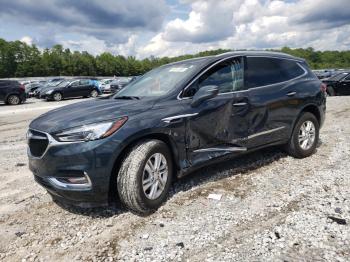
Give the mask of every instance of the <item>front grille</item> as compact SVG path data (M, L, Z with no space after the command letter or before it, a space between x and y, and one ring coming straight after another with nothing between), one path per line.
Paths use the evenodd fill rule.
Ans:
M28 133L28 143L30 152L32 156L37 157L41 157L44 153L49 143L49 141L46 134L38 131L33 130L29 130Z

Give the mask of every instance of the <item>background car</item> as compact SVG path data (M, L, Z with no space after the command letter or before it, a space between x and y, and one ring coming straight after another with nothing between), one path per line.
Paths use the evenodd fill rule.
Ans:
M329 96L342 95L350 95L350 71L345 71L334 75L334 76L327 79L321 81L327 86L327 93Z
M113 80L110 84L110 91L111 93L115 93L117 92L126 86L130 81L130 79L128 78L121 78L119 79Z
M27 95L27 97L31 97L35 95L34 94L35 90L36 90L41 87L45 87L44 86L46 82L42 83L44 82L32 82L34 83L30 83L26 85L25 84L25 88Z
M40 98L43 99L50 100L59 101L65 98L80 97L97 97L100 93L99 89L97 88L91 80L87 79L75 79L71 80L66 80L60 83L59 85L45 89L40 92Z
M20 84L18 81L6 80L0 80L0 101L4 101L6 104L13 105L17 105L24 102L26 99L26 94L24 85Z
M39 87L34 91L32 96L37 97L35 98L40 98L40 94L46 92L44 91L48 90L53 87L57 86L64 81L64 79L60 79L60 80L49 81L45 84Z
M101 82L101 91L104 93L110 93L110 83L114 80L112 79L103 79Z

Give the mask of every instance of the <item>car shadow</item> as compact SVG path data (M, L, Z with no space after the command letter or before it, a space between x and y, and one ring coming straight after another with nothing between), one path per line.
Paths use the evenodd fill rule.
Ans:
M233 177L239 174L244 175L248 174L252 171L256 170L262 167L270 164L280 159L280 158L287 157L287 155L282 148L278 146L274 147L263 149L250 153L245 154L237 157L226 160L217 164L210 165L206 167L199 169L180 179L175 182L169 195L169 199L170 198L180 192L185 192L191 190L192 188L200 186L208 183L217 181L222 180L229 177Z
M168 200L180 192L185 192L190 190L195 187L203 185L207 183L222 180L229 177L233 177L239 174L249 174L250 172L270 164L279 159L288 156L280 147L271 147L254 152L245 154L244 155L229 159L222 162L204 167L197 170L180 179L176 179L173 183L170 189ZM118 202L114 203L108 207L92 208L85 208L75 207L55 201L59 206L72 213L87 216L94 218L106 218L119 215L129 211Z

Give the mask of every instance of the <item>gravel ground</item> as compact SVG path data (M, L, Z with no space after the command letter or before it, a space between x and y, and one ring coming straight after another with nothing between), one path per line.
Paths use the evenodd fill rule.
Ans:
M339 261L350 261L350 139L350 97L333 97L328 99L327 120L321 132L321 141L315 155L303 160L291 158L278 148L263 150L246 156L204 169L174 183L169 199L158 211L147 217L139 217L119 207L104 209L73 209L57 205L41 187L34 183L32 176L28 169L26 154L25 133L30 120L52 108L77 101L71 100L58 103L35 102L17 107L0 106L0 222L0 261L111 261L115 260L136 261ZM220 200L207 199L210 193L223 194Z

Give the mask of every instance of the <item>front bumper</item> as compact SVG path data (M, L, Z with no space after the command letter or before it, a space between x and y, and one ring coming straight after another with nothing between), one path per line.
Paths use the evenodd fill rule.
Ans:
M28 146L29 169L33 172L35 180L49 192L53 197L61 202L83 207L100 206L104 206L108 204L109 196L109 188L112 171L116 157L115 153L119 146L118 143L108 138L100 140L85 142L70 143L56 142L49 134L49 143L44 153L40 156L33 156ZM73 184L67 183L67 179L78 178L86 178L84 183L78 184Z

